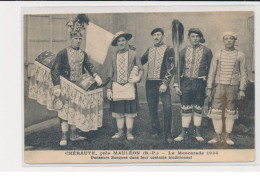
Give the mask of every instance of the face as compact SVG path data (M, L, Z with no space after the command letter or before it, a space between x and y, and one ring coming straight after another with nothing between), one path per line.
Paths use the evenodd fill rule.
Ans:
M235 39L233 36L227 35L225 37L224 35L223 41L226 48L233 48L234 47Z
M160 44L162 41L164 37L164 35L160 32L156 32L152 35L154 44Z
M76 37L72 37L71 40L71 44L73 48L76 48L80 47L82 41L82 37L80 37L74 36Z
M190 44L193 46L195 46L199 44L200 39L200 35L196 33L191 33L189 36Z
M127 47L128 41L124 38L126 37L121 37L119 38L118 38L117 42L117 46L118 46L120 50L125 49Z

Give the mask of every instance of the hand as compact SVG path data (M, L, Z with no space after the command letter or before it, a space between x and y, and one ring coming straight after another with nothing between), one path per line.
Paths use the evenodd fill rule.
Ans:
M133 84L139 82L140 81L140 77L138 76L133 76L135 77L131 77L129 78L129 82Z
M108 89L107 92L107 96L108 100L110 100L111 101L113 97L113 95L111 89Z
M177 86L176 85L175 90L176 94L178 95L182 95L182 93L179 87Z
M210 97L212 92L210 88L208 88L206 92L206 96L209 97Z
M61 93L60 85L57 85L53 87L53 94L57 97L59 97Z
M164 84L162 84L159 89L159 92L162 93L166 92L167 88L168 87Z
M103 83L101 78L100 78L97 74L94 78L98 85L99 86Z
M238 100L240 100L244 98L245 96L245 92L243 91L239 91L238 96Z
M212 91L209 87L206 92L206 95L208 98L210 102L212 98L211 93L212 95Z

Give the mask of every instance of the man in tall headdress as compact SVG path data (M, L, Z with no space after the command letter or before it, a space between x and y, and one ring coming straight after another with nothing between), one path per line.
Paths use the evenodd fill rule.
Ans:
M237 105L237 99L242 99L245 95L245 91L247 83L247 71L245 57L244 53L234 48L235 41L237 40L237 35L233 32L225 32L223 35L223 40L225 47L225 49L219 51L215 56L211 63L208 80L207 87L207 96L213 97L212 102L211 110L209 116L212 120L216 134L216 137L215 137L207 143L213 144L221 141L221 136L223 124L222 117L222 113L223 105L225 108L225 121L226 135L224 139L228 145L233 145L234 143L230 136L234 124L234 120L238 118Z
M174 64L174 50L164 43L163 38L164 40L164 32L162 28L155 28L151 33L154 43L144 54L141 59L142 64L148 63L148 71L146 85L146 94L150 117L151 118L152 132L152 137L156 137L160 132L160 126L158 114L158 108L159 99L160 97L163 105L164 121L164 133L165 139L169 142L171 142L171 130L172 112L171 97L169 84L173 76L174 70L175 69Z
M86 72L85 69L93 76L98 85L102 85L102 81L97 73L94 67L90 62L88 56L85 51L80 48L83 37L84 31L84 23L88 24L89 20L84 14L79 14L77 18L67 24L70 36L71 44L70 46L60 51L57 55L53 66L51 69L51 75L54 86L54 95L59 96L61 92L60 85L60 76L62 76L70 81L75 82L80 78L80 76ZM60 146L67 146L67 135L69 126L67 121L61 118L62 139L61 137ZM70 140L74 141L75 140L82 140L86 137L82 137L76 134L76 126L72 125L71 124L70 129L71 129Z
M200 29L196 28L191 28L188 32L188 37L190 44L181 51L180 52L179 71L176 73L180 74L176 76L174 81L174 85L176 92L180 96L182 107L181 106L182 116L182 131L180 135L173 140L178 141L182 141L189 127L192 117L196 128L195 134L195 138L199 141L204 141L200 133L200 129L202 118L202 109L206 95L206 84L208 73L209 68L212 57L212 53L210 49L202 45L205 41L204 37ZM180 79L180 87L178 82Z

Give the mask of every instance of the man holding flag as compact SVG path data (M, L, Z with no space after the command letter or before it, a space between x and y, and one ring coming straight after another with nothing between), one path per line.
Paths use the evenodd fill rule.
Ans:
M200 29L196 28L191 28L188 33L188 37L190 44L182 50L180 52L180 57L178 63L178 71L174 81L174 85L176 93L180 96L182 107L181 106L182 116L182 131L180 135L173 140L178 141L182 141L188 128L193 115L194 124L196 128L195 137L197 141L204 141L200 133L200 129L202 118L202 109L206 95L206 86L208 73L211 60L213 56L211 50L200 44L206 42Z

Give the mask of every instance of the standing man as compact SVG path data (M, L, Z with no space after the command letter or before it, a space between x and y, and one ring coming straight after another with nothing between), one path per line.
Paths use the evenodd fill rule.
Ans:
M224 139L228 145L232 145L235 143L231 140L230 136L234 124L234 120L238 118L237 105L237 99L242 99L245 95L245 91L247 83L247 72L245 60L245 55L234 47L235 42L237 39L237 35L232 32L227 32L223 34L223 41L226 48L217 53L211 64L210 68L208 81L207 88L207 96L213 96L212 104L212 108L209 116L212 120L216 134L216 137L215 137L207 143L213 144L222 140L220 136L222 132L223 123L222 118L222 112L225 107L225 119L226 135Z
M80 48L84 32L84 23L88 24L89 19L83 14L78 16L75 20L70 22L67 24L69 29L70 35L71 45L68 47L60 51L57 55L53 66L51 69L51 75L54 86L54 95L59 96L61 92L60 85L60 76L62 76L73 82L77 81L80 77L80 76L86 72L85 69L93 76L98 85L102 85L102 81L97 73L94 67L90 62L88 56L85 51ZM60 118L61 122L62 137L60 142L60 146L67 146L67 135L69 127L68 122L65 118ZM71 132L70 136L70 140L74 141L75 140L82 140L86 139L76 134L76 126L71 124L70 128Z
M167 141L171 143L171 124L172 118L171 97L169 84L173 76L174 70L174 50L168 46L163 42L164 36L164 32L162 28L155 28L151 33L154 43L152 47L148 48L144 54L141 59L142 65L148 63L147 77L146 86L146 94L149 110L151 120L152 132L152 137L156 137L161 133L160 126L158 115L158 110L159 96L163 104L164 122L164 136Z
M174 81L174 85L176 92L180 96L182 107L181 106L182 114L182 131L180 135L173 140L178 141L182 141L188 128L193 115L194 124L196 128L195 134L195 138L199 141L204 141L200 133L200 129L202 118L202 109L206 95L206 82L208 74L210 64L212 57L212 53L210 49L200 44L206 42L200 29L196 28L191 28L188 33L188 37L190 44L182 50L180 52L180 58L179 67L180 71L177 73L181 76L176 76ZM179 84L178 79L180 82L180 87Z

